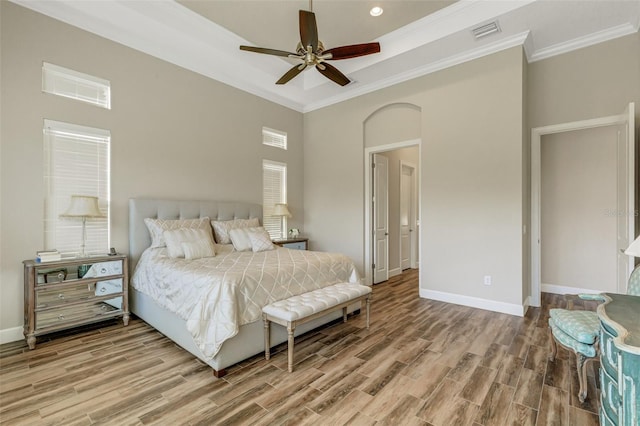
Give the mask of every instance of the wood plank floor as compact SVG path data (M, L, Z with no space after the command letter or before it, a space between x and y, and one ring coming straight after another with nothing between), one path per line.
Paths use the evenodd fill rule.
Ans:
M548 309L564 305L564 297L544 293L542 308L532 309L522 318L418 298L418 271L409 271L375 287L370 330L364 329L364 315L351 316L347 323L337 323L297 337L295 372L287 373L286 345L279 345L268 363L261 354L229 369L223 379L215 379L207 367L136 317L127 328L116 322L40 340L36 349L30 352L22 341L0 346L0 423L8 425L85 425L92 424L141 425L153 424L232 425L239 424L258 425L303 424L326 425L597 425L598 382L594 375L599 363L591 363L588 400L582 405L577 399L578 383L574 357L561 348L556 362L548 362Z

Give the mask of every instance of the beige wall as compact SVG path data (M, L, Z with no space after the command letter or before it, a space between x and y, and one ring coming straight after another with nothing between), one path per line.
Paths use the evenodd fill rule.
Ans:
M617 287L617 245L616 234L617 216L611 212L615 212L617 187L616 180L616 146L618 126L608 127L562 133L544 136L541 141L541 247L542 283L547 284L603 291L615 291Z
M402 102L413 104L421 109L421 126L422 148L419 166L421 170L421 288L497 301L518 306L522 303L522 145L523 65L521 48L514 48L472 62L416 79L335 105L305 114L305 225L317 248L345 252L363 264L363 178L363 122L373 112L385 105ZM493 286L487 287L482 284L484 275L493 275Z
M528 68L527 104L529 124L531 128L614 115L622 113L630 102L636 102L636 129L640 122L640 32L627 36L530 64ZM574 277L561 285L605 291L611 287L608 283L597 284ZM554 277L545 275L542 282L560 279L558 275ZM636 157L636 185L638 181L638 157ZM543 274L545 271L545 257L542 261ZM636 186L636 200L638 196L638 186ZM636 236L640 229L636 226ZM546 252L547 262L550 254ZM638 137L638 131L636 130L636 142ZM583 266L588 267L584 261Z
M528 68L528 95L529 125L534 128L549 125L607 116L622 113L629 102L636 102L636 121L640 121L640 37L638 33L609 41L530 64Z
M294 217L288 225L303 228L303 173L302 114L267 101L7 2L2 0L1 5L1 83L2 97L1 134L1 189L0 228L1 272L0 331L22 326L22 260L34 257L36 250L43 248L43 141L42 130L44 118L109 129L112 135L112 169L111 180L112 245L122 252L128 251L128 199L133 196L230 200L262 202L262 158L288 163L288 198ZM111 80L112 110L106 110L41 92L41 68L44 61ZM261 126L288 131L289 151L284 151L261 145Z

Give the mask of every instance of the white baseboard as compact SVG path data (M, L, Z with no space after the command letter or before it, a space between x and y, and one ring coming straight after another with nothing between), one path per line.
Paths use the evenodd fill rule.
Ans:
M399 268L393 268L395 269L390 269L388 274L389 278L393 277L394 276L400 275L402 274L402 270Z
M508 303L462 295L451 293L437 291L420 288L419 293L420 297L466 306L508 314L522 317L526 311L526 307L522 305Z
M0 344L12 342L22 340L24 339L23 331L23 327L13 327L15 328L4 329L0 330Z
M573 287L563 286L552 284L547 284L541 283L541 291L546 293L559 294L563 295L566 294L577 294L581 293L592 294L598 294L606 291L603 290L584 289Z

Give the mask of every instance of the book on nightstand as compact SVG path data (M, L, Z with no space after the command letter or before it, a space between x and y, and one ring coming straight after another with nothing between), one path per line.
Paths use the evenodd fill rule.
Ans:
M36 262L39 263L44 263L53 261L57 261L61 260L61 253L56 250L45 250L41 251L37 251Z

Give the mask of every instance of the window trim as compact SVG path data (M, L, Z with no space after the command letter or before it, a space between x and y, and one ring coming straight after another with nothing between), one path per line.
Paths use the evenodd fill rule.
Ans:
M276 217L269 214L273 206L270 206L265 203L265 192L266 188L264 178L264 174L267 169L281 173L280 174L281 183L280 190L280 200L276 203L287 203L287 165L286 163L263 159L263 163L262 167L263 173L263 225L268 232L270 227L266 225L265 218L272 218ZM273 239L282 239L286 238L287 232L287 218L283 216L280 220L280 235L273 235L270 231L269 233Z
M104 177L103 194L100 198L101 209L105 214L106 228L100 227L101 232L106 232L106 243L104 248L101 243L99 248L94 248L95 252L105 253L111 245L111 158L111 134L108 130L52 120L44 119L43 128L43 144L44 154L43 159L44 197L43 236L46 249L59 249L63 254L75 253L65 248L64 240L57 241L55 235L58 224L60 209L56 204L57 200L50 200L50 196L56 196L51 185L51 180L56 174L51 171L51 154L55 151L51 145L51 138L57 136L68 139L77 139L79 143L83 141L98 144L106 144L106 150L104 160ZM73 190L64 192L76 192L81 195L96 195ZM88 234L91 232L88 220L87 224ZM81 224L74 224L73 227L79 228ZM48 247L53 243L57 247ZM53 207L56 211L48 211ZM69 228L69 224L62 227Z
M56 65L47 62L43 62L42 71L42 92L75 100L93 105L110 110L111 108L111 92L110 81L105 79ZM56 90L55 82L64 82L75 86L82 85L90 87L96 91L96 92L96 98L80 96L77 92L75 94L69 91L60 90ZM97 95L102 92L104 97ZM53 87L49 87L50 82Z
M263 145L270 146L282 149L287 150L287 145L288 141L287 132L282 131L262 126L262 133Z

